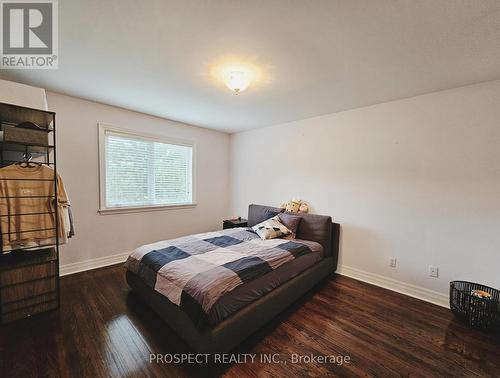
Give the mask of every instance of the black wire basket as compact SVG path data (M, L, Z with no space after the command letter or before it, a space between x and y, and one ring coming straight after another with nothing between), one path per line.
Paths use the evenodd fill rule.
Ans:
M484 285L465 281L452 281L450 284L450 308L457 316L465 321L471 326L483 329L492 330L500 330L500 291ZM478 291L484 292L490 295L481 296Z

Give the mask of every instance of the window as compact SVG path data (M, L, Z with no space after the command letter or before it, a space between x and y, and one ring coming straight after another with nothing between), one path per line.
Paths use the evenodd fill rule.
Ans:
M100 124L99 129L100 167L100 212L120 210L162 208L172 206L194 205L193 186L193 144L185 142L175 142L156 137L136 134L113 128Z

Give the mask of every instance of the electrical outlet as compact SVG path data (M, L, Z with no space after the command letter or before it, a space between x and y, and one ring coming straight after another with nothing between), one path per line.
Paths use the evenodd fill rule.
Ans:
M439 276L439 268L435 266L429 266L429 276L431 277L438 278Z
M395 257L391 257L389 260L389 265L391 268L395 268L397 265L397 259Z

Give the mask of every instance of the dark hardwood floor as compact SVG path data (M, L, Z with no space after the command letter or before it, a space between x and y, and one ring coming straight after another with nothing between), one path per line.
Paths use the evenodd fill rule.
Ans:
M183 342L153 313L130 292L124 280L124 271L120 265L62 278L61 287L61 310L0 327L0 377L60 376L67 377L204 376L253 377L262 376L285 377L310 375L315 376L437 376L500 376L500 337L489 335L462 325L446 309L341 276L335 276L323 283L270 324L238 348L235 353L256 354L254 363L200 364L149 363L150 353L172 354L190 352ZM351 361L340 364L309 361L310 356L348 356ZM275 363L264 363L259 360L264 355L274 355ZM300 355L305 360L301 363L292 363L293 355Z

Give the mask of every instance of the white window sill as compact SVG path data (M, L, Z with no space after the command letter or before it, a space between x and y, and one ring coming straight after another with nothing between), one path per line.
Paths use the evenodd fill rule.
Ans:
M157 211L172 210L192 208L196 207L198 205L195 203L190 203L186 204L179 204L167 205L149 206L131 207L115 208L111 208L99 209L98 212L101 215L107 215L118 214L131 213L144 212Z

